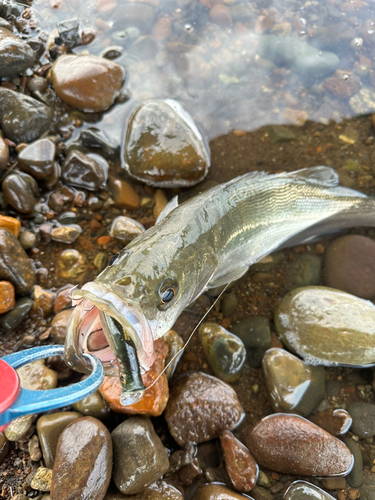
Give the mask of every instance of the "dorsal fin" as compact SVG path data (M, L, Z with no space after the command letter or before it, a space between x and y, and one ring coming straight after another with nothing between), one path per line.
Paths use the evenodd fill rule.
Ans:
M323 166L316 166L302 169L294 172L289 175L299 178L304 178L311 182L314 182L321 185L329 187L335 187L340 185L339 178L338 174L331 167Z

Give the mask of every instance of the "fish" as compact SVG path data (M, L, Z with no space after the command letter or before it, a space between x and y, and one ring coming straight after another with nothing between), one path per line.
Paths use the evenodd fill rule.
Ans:
M134 347L141 374L150 369L155 359L154 341L171 329L182 311L208 289L224 285L241 278L248 270L250 266L276 250L307 242L326 233L357 226L375 226L375 198L340 185L337 173L330 167L319 166L283 173L251 172L212 188L179 205L175 197L165 208L154 226L138 236L110 260L108 266L96 279L71 292L76 306L68 324L65 348L65 361L75 370L87 372L88 367L83 354L87 352L97 355L103 364L107 375L116 376L123 374L124 401L131 401L132 391L138 397L142 389L128 390L133 377L126 354L129 344Z

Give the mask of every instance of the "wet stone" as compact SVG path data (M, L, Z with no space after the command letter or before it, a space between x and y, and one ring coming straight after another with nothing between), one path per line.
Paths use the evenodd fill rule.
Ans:
M72 422L63 430L58 441L55 462L52 475L51 500L81 500L90 498L90 500L102 500L109 485L112 469L112 446L111 437L107 428L99 420L92 417L83 417Z
M56 300L54 306L54 312L57 313L61 311L69 305L71 304L70 292L74 285L69 283L59 289L56 293Z
M375 362L374 336L375 307L372 303L343 292L325 287L307 287L293 290L286 295L277 306L274 320L277 333L288 348L303 358L305 362L324 365L341 365L362 366Z
M126 245L136 237L146 230L145 229L144 226L135 220L129 217L123 216L117 216L112 222L110 230L110 236L115 238L123 244Z
M190 442L201 443L219 437L224 431L233 429L242 418L243 410L236 394L230 386L216 378L202 373L192 373L179 380L172 389L167 407L164 415L170 432L175 440L181 447Z
M36 235L32 232L27 230L21 233L19 237L19 240L22 246L25 250L27 250L35 246L37 241Z
M273 500L273 496L271 492L263 487L256 485L252 491L251 493L251 497L255 500Z
M1 77L14 76L22 73L33 65L35 58L34 52L28 44L5 28L0 26L0 57Z
M296 256L295 260L288 265L285 280L285 284L288 291L298 287L318 285L320 281L321 259L316 255L301 254Z
M0 134L0 171L6 169L9 159L9 146L5 143L4 139L3 139Z
M71 225L66 225L61 227L55 228L51 231L51 236L52 240L63 243L70 244L77 240L82 233L82 229L79 225L73 224Z
M353 455L354 459L354 463L353 468L349 475L346 478L349 485L353 488L357 488L362 485L363 481L363 461L361 449L358 443L353 440L354 439L349 438L345 438L344 442Z
M17 211L23 213L31 213L34 209L36 202L35 196L38 194L38 186L34 178L27 174L22 172L12 173L5 178L2 184L2 189L5 200Z
M74 412L61 412L44 415L37 420L37 431L43 455L44 462L48 468L52 468L54 464L58 440L62 432L67 426L69 424L82 416L80 413Z
M44 138L46 139L41 139L25 147L18 155L18 161L22 169L37 179L44 179L51 175L53 168L54 160L56 152L56 146L50 139Z
M165 372L165 374L168 380L171 378L182 354L182 349L184 345L183 339L173 330L170 330L164 334L163 339L166 343L168 347L168 352L165 361L165 366L169 366L168 367Z
M77 45L81 44L80 28L78 19L74 18L75 19L71 19L58 22L57 27L59 35L58 39L54 42L65 45L66 47L70 49Z
M210 484L205 486L199 490L197 496L196 494L195 500L243 500L246 498L250 498L237 493L222 485L216 484Z
M168 200L166 195L164 191L160 189L156 189L155 191L154 198L154 203L153 214L155 218L156 220L168 203Z
M15 304L15 293L14 288L12 284L6 281L0 281L0 314L4 314L13 308Z
M22 295L27 293L31 290L35 283L35 272L28 256L17 238L7 229L0 229L0 279L11 282L15 289L16 293Z
M4 461L8 454L9 450L9 442L7 438L5 437L4 433L0 433L0 464Z
M0 90L0 115L1 127L6 137L16 143L25 142L29 143L37 139L44 133L49 131L52 121L52 111L49 107L37 100L29 96L1 87Z
M236 309L238 305L238 300L236 294L232 293L227 293L229 294L224 295L223 300L222 298L220 309L224 316L225 317L226 317L232 314Z
M229 431L225 431L220 438L221 447L223 452L226 470L235 489L238 491L246 493L252 490L256 484L258 472L258 467L249 450Z
M51 488L52 474L52 470L44 467L39 467L37 470L35 475L32 480L30 485L31 487L32 488L36 490L45 492L49 492Z
M274 414L259 421L248 434L246 443L259 466L270 470L287 474L293 474L311 476L332 476L339 475L344 476L348 474L352 468L353 458L348 448L339 440L314 424L297 415Z
M327 411L321 412L309 418L311 421L328 432L333 435L338 436L345 434L350 428L352 424L352 418L346 410L341 409L337 409L332 411Z
M90 154L86 155L78 150L73 150L68 156L62 168L62 178L66 183L82 189L85 189L95 191L104 187L106 183L108 174L108 164L106 160L100 156L95 154Z
M346 484L346 479L343 477L333 477L331 478L326 478L322 479L322 486L327 489L330 490L339 490L337 489L345 490L347 485Z
M349 406L348 411L353 420L351 431L357 436L364 439L371 437L375 435L375 404L364 402L357 403L353 403Z
M56 60L51 71L52 82L57 95L65 102L72 106L86 111L99 112L104 111L112 105L120 90L123 84L124 74L122 68L112 61L93 55L63 55Z
M310 483L303 481L294 481L290 486L286 492L282 500L334 500L334 498L326 492L320 488Z
M35 416L33 415L26 415L17 418L10 422L10 423L6 428L4 432L6 438L10 441L19 441L25 438L33 424Z
M170 484L161 480L152 484L142 492L138 494L130 496L125 496L115 488L110 487L104 499L105 500L125 500L127 497L130 500L183 500L183 496L179 490Z
M200 339L208 362L212 370L217 377L227 382L233 382L239 378L246 358L246 350L242 341L237 337L229 332L224 328L216 323L203 323L198 330Z
M113 452L114 460L113 479L118 489L124 494L133 494L142 492L148 486L161 477L169 468L169 462L167 449L163 445L159 437L156 433L150 420L145 417L138 416L130 418L122 423L112 432Z
M271 345L271 334L270 323L267 318L259 316L249 317L235 324L231 328L231 332L238 336L244 344L248 352L248 361L251 367L255 368L259 368L265 352Z
M139 196L131 185L127 182L121 179L110 176L109 179L109 188L116 205L119 208L124 208L131 211L136 210L140 207L141 200Z
M330 287L339 289L365 299L371 299L375 297L375 243L372 239L358 235L347 235L339 238L333 241L328 247L325 256L325 267L324 280L326 285Z
M375 92L368 88L362 88L359 92L350 98L349 104L353 112L360 115L364 114L373 113L375 110Z
M17 300L12 310L0 316L0 326L4 331L8 331L13 329L20 325L24 319L28 317L29 313L32 308L33 304L33 300L27 297Z
M282 349L277 348L273 348L266 351L262 363L262 371L268 397L275 412L296 412L308 417L324 396L325 378L325 371L323 367L319 367L306 364L298 358Z
M74 309L70 309L68 310L64 310L56 314L51 323L51 330L50 334L54 340L58 343L64 343L66 334L66 327L69 319Z
M327 78L324 82L324 87L328 90L334 95L343 98L349 98L358 92L360 88L361 81L359 77L355 75L350 71L341 70L337 70L331 77Z
M34 286L33 294L34 302L33 306L33 310L40 313L43 317L47 317L52 314L55 300L55 293L49 291L44 289L38 285Z
M57 268L59 276L66 279L73 279L82 280L87 269L87 264L85 256L76 250L74 249L63 250L60 255L57 262Z
M105 133L105 131L91 127L82 131L80 135L80 140L83 145L92 148L99 148L102 156L107 159L115 159L119 154L119 144L111 137Z
M133 177L148 184L158 187L168 187L191 186L197 184L206 176L210 163L210 153L200 133L189 114L174 100L150 100L139 106L131 115L126 133L125 145L122 154L122 164L126 171Z
M98 419L103 419L109 417L110 410L99 391L95 391L95 392L91 394L83 399L73 404L73 409L85 416L91 416Z

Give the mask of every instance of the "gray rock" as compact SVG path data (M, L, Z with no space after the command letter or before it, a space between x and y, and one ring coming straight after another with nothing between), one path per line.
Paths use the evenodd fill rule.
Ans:
M133 494L140 493L151 484L158 479L168 470L169 466L168 452L164 447L159 437L156 433L150 420L145 417L138 416L130 418L122 423L112 432L112 436L114 460L113 479L118 489L125 494Z
M363 481L363 460L360 446L353 439L349 438L345 438L344 442L351 452L354 458L354 463L353 468L349 475L346 478L349 485L354 488L357 488L362 485Z
M296 258L293 262L289 264L287 268L285 282L288 291L298 287L311 286L318 285L320 281L321 259L317 255L301 254L296 256Z
M226 317L233 313L236 309L238 305L238 301L237 296L233 293L229 293L224 295L223 300L222 298L220 309L224 316Z
M375 435L375 404L363 402L364 403L353 403L349 406L348 411L353 420L351 431L356 435L361 438L367 438L371 437Z
M50 139L46 138L37 141L24 148L18 155L18 161L22 169L37 179L46 179L53 171L53 165L56 152L56 146Z
M28 44L16 36L4 27L0 27L0 77L13 76L20 74L28 68L29 68L33 65L35 58L34 52Z
M77 150L73 150L68 156L62 168L62 179L67 183L76 187L95 191L105 186L108 174L108 164L106 160L100 156L95 154L86 155Z
M28 315L33 305L33 300L27 297L25 297L16 301L14 308L10 311L6 313L1 315L0 320L0 326L4 331L8 331L17 327Z
M271 342L270 321L267 318L259 316L248 317L232 326L231 331L240 338L248 349L260 348L269 349Z
M360 499L363 500L374 500L375 496L375 479L374 474L371 474L365 477L362 485L359 489L360 493Z
M38 186L34 178L28 174L23 172L15 172L8 175L4 180L2 184L2 191L5 199L16 211L23 213L31 213L35 207L36 201L35 195L36 197L39 191Z

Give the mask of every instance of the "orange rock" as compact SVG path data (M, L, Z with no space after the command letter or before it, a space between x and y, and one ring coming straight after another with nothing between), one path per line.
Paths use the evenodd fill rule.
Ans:
M4 281L0 281L0 314L2 314L10 310L14 307L15 303L15 291L13 286L10 282Z
M141 401L133 405L125 407L121 405L119 401L121 392L121 385L118 377L105 377L104 381L99 390L112 410L119 413L132 414L141 414L149 416L157 416L161 415L165 408L169 397L169 389L166 375L164 373L153 387L146 391L144 396ZM155 341L155 347L156 359L149 371L142 375L143 382L146 388L152 384L164 368L166 358L168 351L168 346L162 338Z
M0 228L5 228L9 230L10 230L17 238L20 232L21 226L21 225L20 221L12 217L11 217L0 215Z
M109 188L114 199L116 206L120 208L124 208L130 210L137 210L140 206L141 201L139 196L131 185L127 182L117 178L110 176L109 181Z
M166 17L162 18L160 18L155 25L152 31L152 35L156 40L161 41L166 39L171 33L172 29L170 20Z
M167 204L168 200L164 191L160 189L156 189L154 197L155 203L153 210L153 214L156 220L160 214Z
M74 287L74 285L69 283L58 290L56 295L56 299L54 305L54 313L57 313L63 310L71 301L69 294L70 290Z
M97 243L102 246L104 246L108 244L111 240L112 238L109 236L102 236L97 239Z
M220 4L218 4L213 6L210 10L209 14L212 20L217 24L225 26L228 26L232 24L232 18L231 13L228 7L224 5Z

